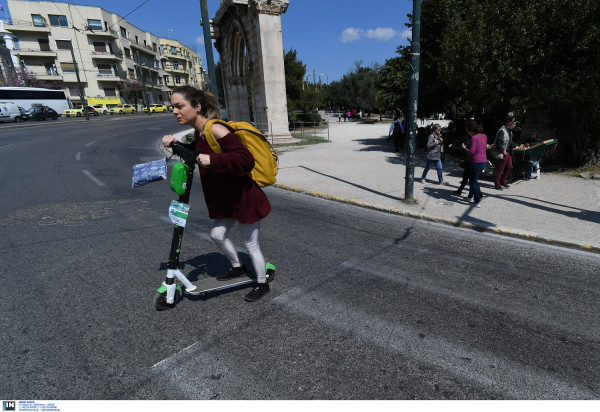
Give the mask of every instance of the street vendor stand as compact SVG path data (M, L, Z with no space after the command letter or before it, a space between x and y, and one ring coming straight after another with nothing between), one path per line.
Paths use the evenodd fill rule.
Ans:
M513 165L514 165L512 177L513 177L513 181L524 177L526 163L529 162L538 163L538 179L539 177L539 163L541 160L544 153L555 149L558 143L557 139L549 139L532 146L526 147L523 145L513 148Z
M509 179L509 181L516 181L524 178L525 172L525 166L527 162L540 162L544 154L555 149L558 143L558 139L549 139L532 146L526 147L522 145L513 148L512 156L513 158L513 170ZM487 147L489 170L485 171L490 175L494 174L497 160L491 156L491 149L493 145L490 143Z

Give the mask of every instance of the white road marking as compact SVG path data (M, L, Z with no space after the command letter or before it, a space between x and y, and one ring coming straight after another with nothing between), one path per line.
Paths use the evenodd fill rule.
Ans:
M95 183L99 186L107 186L93 175L92 173L87 170L83 170L83 173Z

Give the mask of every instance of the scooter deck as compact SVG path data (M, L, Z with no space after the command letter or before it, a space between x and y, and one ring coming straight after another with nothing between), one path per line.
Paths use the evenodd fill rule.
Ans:
M204 279L194 282L196 289L190 291L186 290L185 292L191 295L200 295L245 285L255 283L257 279L245 275L238 277L222 281L216 279L216 277L208 277Z
M217 277L207 277L192 283L197 287L190 291L186 290L185 292L191 295L201 295L231 288L253 284L258 280L254 277L251 277L246 274L245 275L222 281L215 278ZM271 264L267 262L267 282L271 282L275 275L275 267ZM250 275L254 276L254 272Z

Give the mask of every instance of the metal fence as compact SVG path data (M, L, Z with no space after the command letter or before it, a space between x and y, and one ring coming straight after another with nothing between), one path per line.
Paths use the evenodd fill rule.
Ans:
M328 141L330 137L329 132L329 125L325 123L295 122L289 122L289 134L279 131L274 130L272 124L266 125L267 124L252 123L255 127L262 131L266 138L272 143L276 143L280 139L289 139L290 134L295 140L322 139Z

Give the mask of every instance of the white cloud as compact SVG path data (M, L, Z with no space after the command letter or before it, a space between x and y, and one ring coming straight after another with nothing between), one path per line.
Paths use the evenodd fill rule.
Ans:
M204 45L204 36L200 36L196 37L196 44L200 45Z
M344 43L353 42L360 39L361 38L363 34L363 30L355 28L346 28L342 33L341 37L341 41Z
M387 41L392 39L398 35L398 32L391 28L378 28L374 29L370 29L365 32L365 37L369 39L374 39L378 41Z
M405 29L400 35L401 39L406 40L408 40L410 43L412 40L412 29Z
M388 41L397 38L406 39L406 32L410 37L411 30L406 30L403 32L399 32L391 28L378 28L365 30L351 27L344 30L341 35L341 41L344 43L354 42L363 39L367 39L379 41Z

